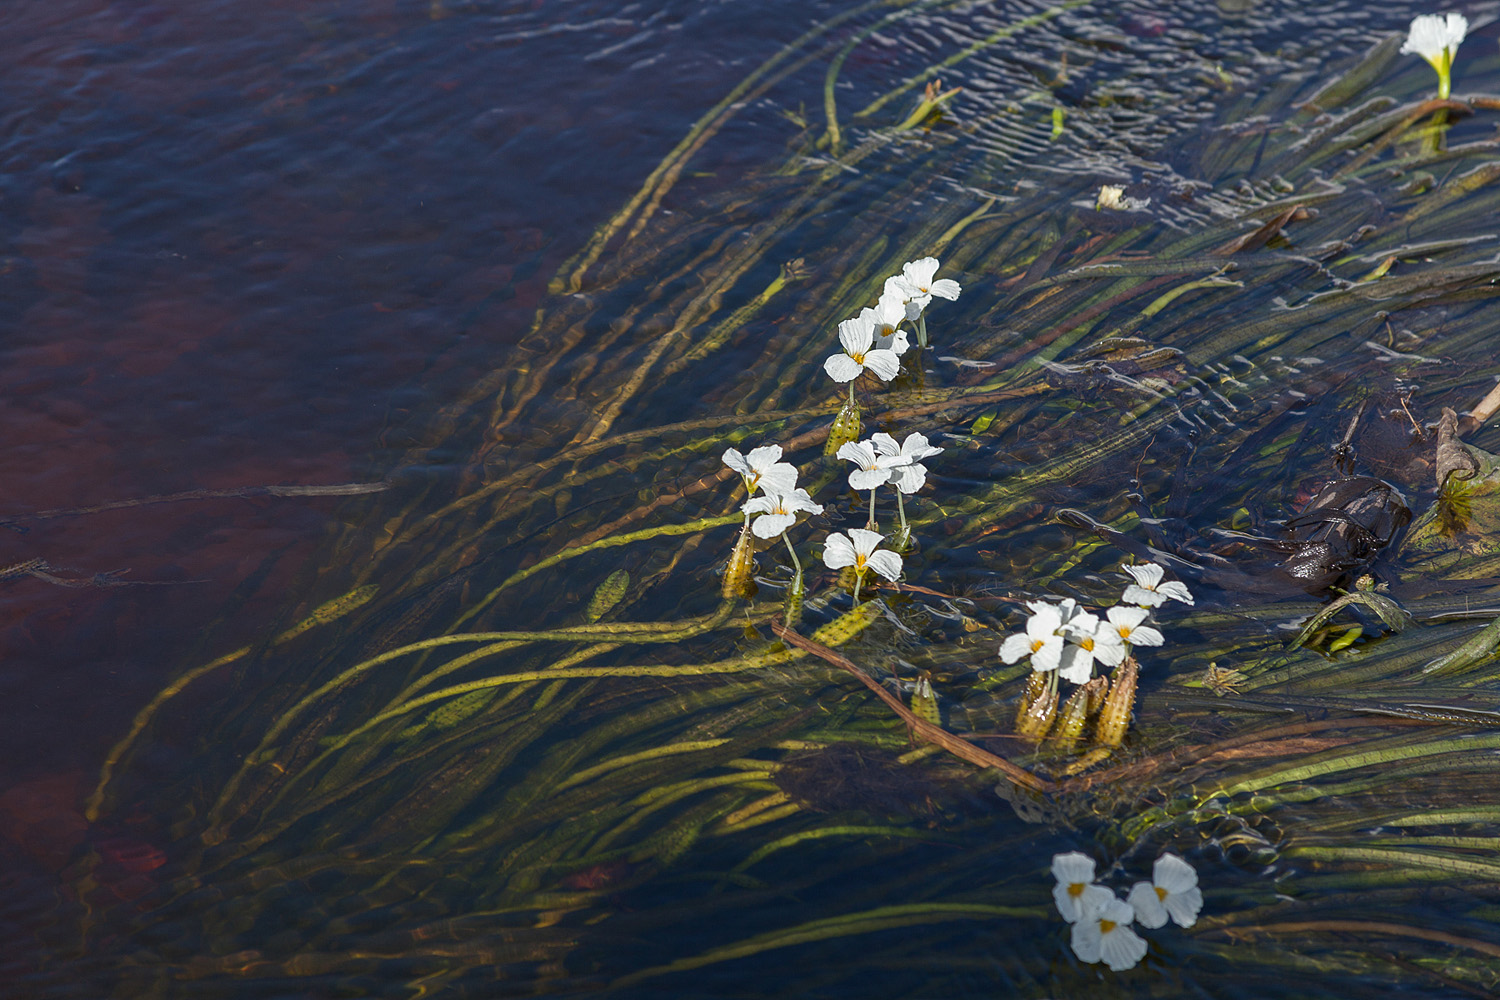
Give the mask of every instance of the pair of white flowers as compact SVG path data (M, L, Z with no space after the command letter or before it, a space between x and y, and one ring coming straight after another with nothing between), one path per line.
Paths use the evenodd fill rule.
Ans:
M935 279L939 263L935 257L928 257L904 264L902 274L887 278L880 298L875 307L866 307L854 318L840 322L838 329L842 352L828 357L824 363L825 372L837 383L851 382L868 370L883 381L891 381L899 371L899 357L909 349L908 335L899 328L903 321L916 322L934 296L956 301L960 293L960 285L953 279Z
M927 473L923 460L941 453L944 449L932 446L924 434L913 432L901 444L888 434L878 432L866 441L848 442L840 446L836 457L852 462L857 467L849 473L848 482L854 490L872 490L891 482L902 494L913 494L924 485Z
M1400 50L1400 54L1418 54L1430 63L1439 76L1439 98L1448 99L1451 91L1451 69L1456 50L1467 35L1468 22L1462 14L1451 12L1444 15L1429 14L1416 16L1410 25L1407 39Z
M1052 895L1062 918L1072 925L1071 945L1079 960L1092 964L1103 961L1112 971L1122 971L1136 965L1146 955L1147 943L1130 927L1134 921L1147 928L1160 928L1170 920L1185 928L1194 925L1204 902L1195 870L1177 855L1164 854L1154 863L1152 880L1137 882L1123 901L1112 890L1095 882L1095 861L1081 852L1068 852L1054 856L1051 870L1057 882Z
M742 476L750 499L741 508L751 522L751 531L758 537L768 539L781 535L794 524L799 513L822 514L824 507L813 502L806 490L796 486L798 473L794 465L780 461L783 449L778 445L767 445L752 449L747 456L733 448L726 449L722 457L724 464Z
M1176 581L1164 581L1164 568L1152 562L1144 565L1123 567L1133 580L1122 596L1125 605L1108 608L1102 618L1084 610L1071 598L1057 602L1027 601L1030 612L1024 632L1007 636L998 651L1004 663L1013 664L1029 656L1033 672L1057 671L1062 678L1076 684L1086 684L1091 677L1095 660L1114 668L1128 656L1132 646L1161 646L1165 639L1159 630L1145 623L1150 609L1171 598L1191 605L1194 600L1185 585Z

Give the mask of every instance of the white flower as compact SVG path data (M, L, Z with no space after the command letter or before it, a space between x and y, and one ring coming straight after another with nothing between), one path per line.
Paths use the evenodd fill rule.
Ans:
M1052 861L1052 873L1058 882L1053 891L1054 900L1061 915L1069 923L1075 923L1088 912L1089 905L1100 905L1115 898L1113 893L1106 887L1094 884L1095 862L1087 855L1077 851L1055 855Z
M1094 658L1108 666L1117 666L1125 659L1127 652L1125 641L1114 622L1115 612L1122 609L1115 607L1107 611L1108 620L1097 620L1092 637ZM1143 609L1129 607L1128 611L1145 613Z
M1183 927L1190 927L1195 923L1203 903L1196 873L1189 864L1176 855L1164 854L1156 862L1153 869L1153 882L1137 882L1129 893L1128 902L1138 920L1144 927L1155 928L1163 926L1169 918Z
M876 433L870 438L877 453L890 458L900 457L906 460L906 464L894 468L890 480L903 494L913 494L924 485L927 471L921 460L941 453L944 449L930 445L926 436L920 433L912 433L899 446L892 436L882 433Z
M892 480L898 467L905 465L909 460L899 453L894 455L878 453L869 441L847 442L840 447L836 454L838 458L853 462L858 467L849 474L849 485L856 490L872 490Z
M853 565L860 574L867 568L892 581L896 581L902 570L902 559L896 552L876 548L885 536L876 532L859 528L851 528L847 536L836 532L829 535L825 543L823 558L826 567L837 570Z
M1132 906L1110 894L1110 898L1090 907L1087 913L1072 926L1071 943L1074 952L1080 960L1089 963L1103 962L1113 971L1119 972L1134 967L1146 954L1148 944L1130 928L1133 916Z
M1400 54L1418 54L1428 61L1439 75L1439 97L1445 99L1449 96L1451 85L1451 66L1458 47L1465 38L1468 28L1468 22L1462 14L1450 12L1445 15L1429 14L1416 16L1411 22L1407 39L1400 50Z
M1160 606L1168 597L1190 605L1194 603L1193 597L1185 585L1176 581L1163 582L1164 568L1154 562L1140 565L1124 565L1124 570L1133 577L1135 582L1127 587L1121 599L1124 603L1150 607Z
M1109 609L1106 613L1108 621L1100 625L1100 632L1113 631L1120 645L1119 659L1107 659L1103 653L1095 653L1098 658L1113 666L1123 660L1125 653L1123 644L1143 646L1162 646L1164 639L1162 633L1153 627L1142 624L1149 614L1148 610L1142 607L1117 606Z
M1076 611L1064 622L1064 633L1070 639L1061 652L1059 673L1062 678L1076 684L1086 684L1092 676L1093 661L1096 655L1097 643L1095 636L1099 625L1098 617L1088 612Z
M888 278L885 287L887 294L893 289L898 290L905 303L906 319L915 321L935 296L955 301L959 296L961 289L959 283L952 279L933 279L940 262L931 256L904 264L902 274Z
M866 370L872 371L883 381L891 381L899 371L900 364L895 350L874 348L874 318L872 312L867 310L858 317L839 323L839 339L845 351L827 358L824 367L827 374L837 382L851 382Z
M1063 647L1062 630L1064 623L1060 608L1056 605L1039 602L1027 602L1033 613L1027 620L1025 633L1007 636L999 650L1003 662L1012 665L1028 655L1032 657L1032 668L1036 673L1057 669Z
M905 318L905 303L900 291L887 286L875 307L862 310L858 319L870 321L874 337L874 344L877 349L890 350L898 356L903 355L909 348L908 334L898 327Z
M722 459L725 464L744 478L748 494L753 494L757 488L780 493L789 493L795 488L798 472L792 464L779 462L783 449L778 445L767 445L752 449L747 457L733 447L723 453Z
M787 494L768 490L761 496L754 497L741 506L746 515L759 514L752 522L751 529L756 536L763 538L772 538L782 534L793 525L799 512L821 514L824 509L822 505L814 503L805 489L798 488Z

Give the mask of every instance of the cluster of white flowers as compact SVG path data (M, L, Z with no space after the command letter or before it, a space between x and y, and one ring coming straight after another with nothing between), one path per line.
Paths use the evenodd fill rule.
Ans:
M742 476L749 499L740 507L746 518L746 526L755 536L766 539L782 536L791 555L796 572L794 588L800 592L802 568L794 547L784 533L795 524L799 513L822 514L823 506L813 502L807 490L797 487L798 472L795 466L780 461L783 451L780 445L765 445L751 450L747 456L734 448L726 449L722 457L724 464Z
M1079 851L1054 855L1051 870L1057 882L1052 895L1062 918L1072 926L1071 947L1079 959L1090 964L1102 962L1116 972L1134 967L1145 955L1148 945L1130 926L1135 922L1146 928L1160 928L1170 920L1185 928L1194 925L1204 902L1195 870L1177 855L1164 854L1154 863L1152 880L1137 882L1123 901L1110 889L1095 882L1095 860Z
M954 279L935 279L939 261L931 256L904 264L902 273L887 278L877 305L863 309L856 317L840 322L838 331L842 352L828 357L824 365L825 372L836 382L849 383L852 401L854 380L867 371L873 372L881 381L891 381L899 372L900 358L909 348L908 334L900 328L903 322L915 323L920 347L928 346L924 311L934 296L956 301L962 289Z
M1113 667L1123 662L1133 646L1162 646L1164 638L1159 630L1145 623L1152 609L1170 598L1191 605L1194 598L1183 583L1163 580L1164 568L1154 563L1123 567L1133 580L1121 596L1124 604L1106 609L1103 617L1084 610L1072 598L1053 603L1042 601L1026 602L1031 612L1024 632L1007 636L998 651L1005 664L1013 664L1029 656L1033 672L1057 671L1062 678L1080 686L1092 678L1094 661Z
M1451 91L1451 68L1457 49L1466 36L1469 24L1461 13L1450 12L1444 15L1428 14L1416 16L1410 24L1408 36L1400 50L1400 54L1418 54L1430 63L1439 76L1439 98L1447 100Z

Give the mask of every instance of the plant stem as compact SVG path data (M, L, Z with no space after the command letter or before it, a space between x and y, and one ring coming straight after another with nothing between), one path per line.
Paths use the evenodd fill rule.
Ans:
M869 516L867 526L868 530L877 530L875 511L876 495L877 489L873 487L870 491L870 501Z

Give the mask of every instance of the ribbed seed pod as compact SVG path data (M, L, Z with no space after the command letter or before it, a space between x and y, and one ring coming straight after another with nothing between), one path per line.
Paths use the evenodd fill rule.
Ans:
M794 576L793 580L786 590L784 598L783 611L784 623L789 627L794 627L801 621L805 595L805 588L803 578L800 572Z
M911 709L914 714L937 727L941 725L939 705L928 676L924 673L919 679L911 697Z
M828 456L834 456L843 444L858 441L860 437L862 425L861 412L857 404L847 401L835 417L826 440L823 453Z
M1016 731L1018 735L1035 740L1043 738L1051 728L1058 709L1058 692L1055 671L1034 672L1029 677L1017 716Z
M1089 713L1089 704L1095 700L1094 693L1107 687L1107 682L1103 677L1092 679L1086 684L1077 688L1064 704L1057 720L1053 735L1060 741L1068 745L1075 743L1082 736Z
M1097 742L1105 746L1117 747L1122 744L1129 725L1136 689L1139 665L1133 656L1128 656L1113 672L1111 688L1099 717L1097 728Z
M754 565L753 537L748 521L743 527L729 560L722 582L722 597L729 598L739 596L748 598L755 595L757 588L752 577Z

